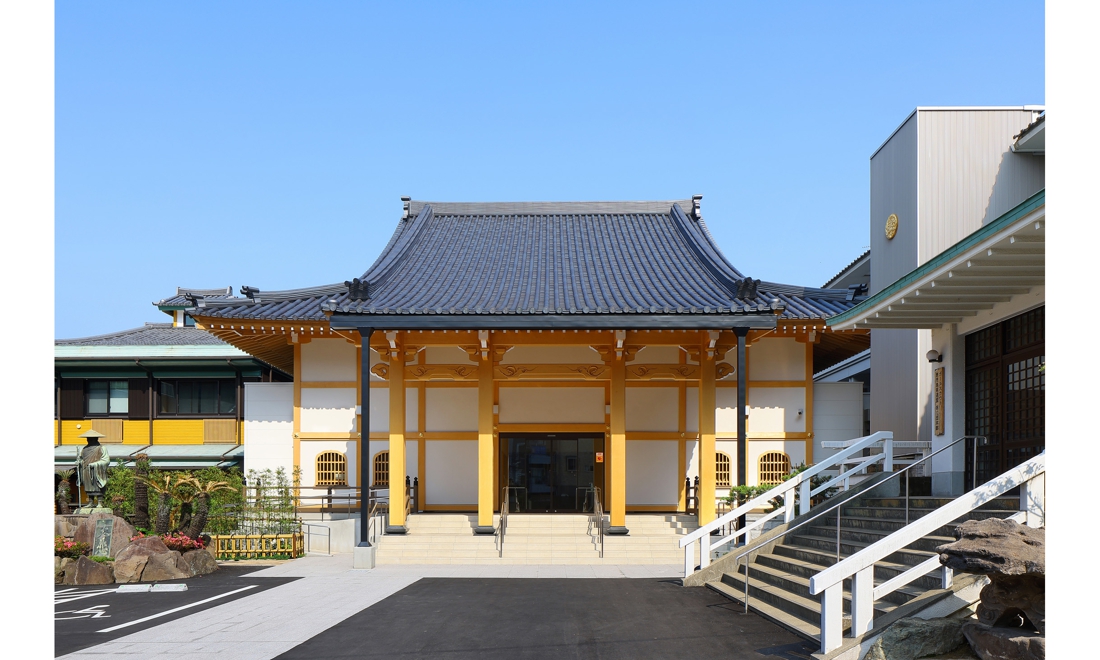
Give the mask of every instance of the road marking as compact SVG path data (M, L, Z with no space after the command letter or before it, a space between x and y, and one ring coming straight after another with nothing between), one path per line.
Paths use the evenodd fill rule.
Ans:
M120 625L97 631L97 632L102 633L110 632L171 614L180 611L203 604L231 595L251 589L255 588L260 585L251 585L222 594L206 599L169 610Z
M110 617L102 608L110 607L108 605L99 605L79 610L55 612L55 621L60 620L68 620L86 618L90 617L93 618ZM58 617L57 614L75 614L81 616Z
M54 602L55 606L61 604L81 599L108 594L114 593L118 590L113 588L111 589L101 589L79 592L74 589L59 591L55 592L55 598Z

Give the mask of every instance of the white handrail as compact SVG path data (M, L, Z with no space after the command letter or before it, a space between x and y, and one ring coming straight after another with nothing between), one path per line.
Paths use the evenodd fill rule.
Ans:
M935 569L939 563L938 555L879 586L874 587L874 567L877 562L1014 488L1021 486L1021 511L1014 519L1022 515L1023 521L1030 526L1041 526L1045 513L1044 483L1045 451L997 477L817 574L810 579L809 591L811 595L821 595L821 652L827 653L841 646L843 622L842 595L843 581L851 577L851 636L858 636L871 630L873 623L873 602ZM950 588L952 577L950 570L942 567L944 588Z
M723 545L744 536L747 542L749 532L783 512L785 522L790 522L796 515L792 496L796 488L800 490L798 514L809 511L811 496L811 479L821 473L842 464L846 459L882 442L885 452L867 458L858 466L832 479L813 490L813 495L838 485L847 491L849 476L880 460L884 462L883 470L889 472L893 466L893 433L888 431L880 431L868 436L853 440L850 446L836 453L827 460L813 466L731 511L700 527L691 533L680 538L679 545L685 552L684 569L686 578L694 571L695 542L700 544L699 567L704 568L710 564L711 532L718 529L778 497L783 497L783 505L764 518L733 532L712 545Z

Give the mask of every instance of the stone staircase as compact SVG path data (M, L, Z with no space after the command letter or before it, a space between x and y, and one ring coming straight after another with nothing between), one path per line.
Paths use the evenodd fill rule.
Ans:
M590 527L590 516L585 514L510 514L504 541L503 558L499 556L499 537L495 535L475 535L476 516L471 514L423 513L409 516L407 520L408 533L404 535L383 535L379 540L376 562L382 564L682 564L682 552L678 547L677 538L697 528L695 517L678 514L627 514L626 525L630 532L628 536L604 536L604 557L600 559L596 531ZM497 515L493 524L500 523Z
M837 517L834 511L778 539L774 544L765 545L749 565L748 576L749 607L761 615L797 634L818 642L820 633L820 599L809 594L809 579L837 561ZM844 559L905 526L905 497L863 496L842 507L840 519L840 558ZM879 584L932 557L937 546L955 541L953 528L965 520L994 517L1005 518L1019 511L1019 497L1001 497L990 502L966 516L936 530L931 534L890 555L875 565L875 584ZM887 614L929 591L942 588L939 575L934 571L874 603L875 617ZM706 582L707 587L743 605L746 586L745 567L742 563L736 567L730 565L720 578ZM913 495L909 500L909 520L913 521L953 500ZM845 580L844 588L845 635L850 625L850 580ZM729 562L741 551L735 550Z

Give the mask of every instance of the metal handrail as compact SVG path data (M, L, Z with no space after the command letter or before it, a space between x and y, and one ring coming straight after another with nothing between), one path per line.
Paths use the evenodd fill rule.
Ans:
M380 513L383 509L388 515L389 505L388 498L376 498L372 497L368 503L368 519L365 524L367 524L367 538L369 543L376 543L380 532L382 514ZM377 526L375 520L379 521ZM360 524L364 524L362 520Z
M604 557L604 536L603 513L599 487L592 486L592 491L594 496L593 505L593 513L590 517L589 528L590 532L594 523L597 530L597 539L600 559Z
M313 532L308 530L314 527L321 528L326 531L326 555L331 557L331 528L325 525L315 525L302 521L301 520L300 525L308 529L304 535L306 547L305 549L306 553L312 553L312 545L311 540Z
M503 558L503 550L509 510L509 487L504 487L502 490L501 511L498 526L498 542L499 546L498 557Z
M836 562L840 562L840 534L842 514L840 508L863 495L863 493L854 493L845 496L841 496L839 501L830 503L828 507L814 513L811 517L806 519L774 536L764 540L757 540L756 544L751 544L746 540L746 546L752 545L744 550L734 559L734 565L740 565L742 558L746 558L744 564L744 577L745 591L744 606L747 614L749 605L749 568L750 564L747 557L765 545L773 543L794 531L817 520L833 510L837 510L836 555ZM961 442L970 439L986 439L985 436L962 436L945 446L898 471L894 472L873 487L878 488L889 481L906 474L905 504L906 514L906 525L909 525L909 471L916 466ZM974 461L975 478L976 480L976 461ZM979 443L975 442L975 454Z

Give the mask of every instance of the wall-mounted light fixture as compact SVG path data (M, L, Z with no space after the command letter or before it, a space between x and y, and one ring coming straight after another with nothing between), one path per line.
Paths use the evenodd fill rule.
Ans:
M941 363L943 360L943 356L937 351L933 349L927 352L926 357L930 363Z

